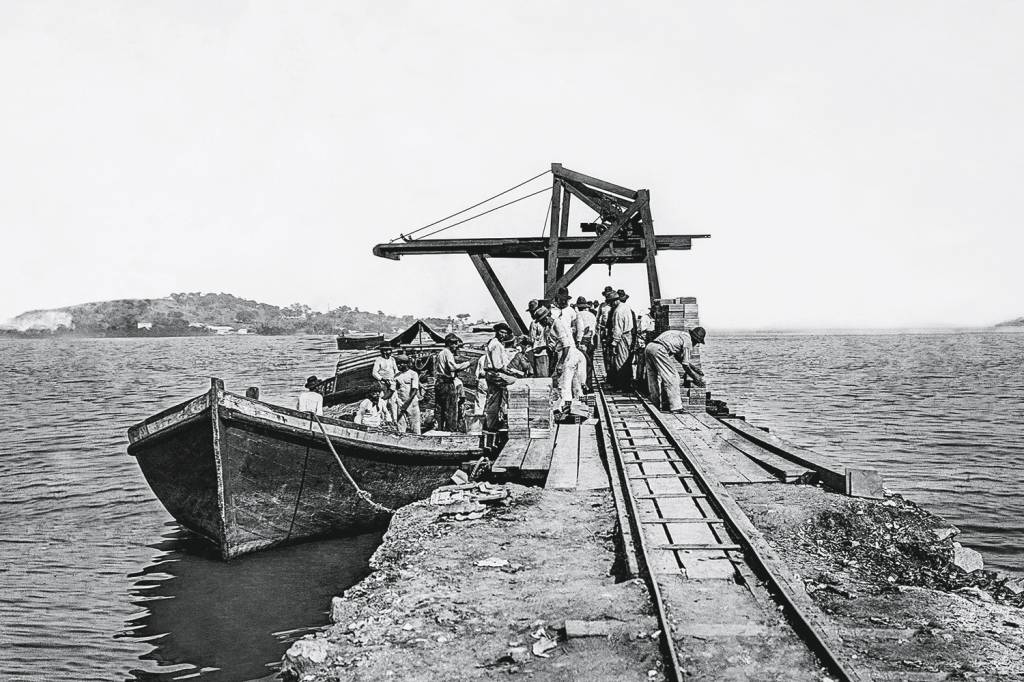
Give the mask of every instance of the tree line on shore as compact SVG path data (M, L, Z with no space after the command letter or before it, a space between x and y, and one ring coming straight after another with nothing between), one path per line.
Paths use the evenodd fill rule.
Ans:
M385 333L410 326L417 319L411 315L395 316L386 314L382 311L370 312L343 305L325 312L319 312L301 303L281 307L224 293L180 292L161 299L122 299L76 305L49 311L29 311L12 320L14 324L2 331L8 334L27 336L74 335L83 336L179 336L212 334L219 328L244 329L248 333L265 335L355 333ZM61 321L56 323L32 325L31 319L47 317L46 313L56 313ZM444 327L450 320L439 318L423 318L431 326Z

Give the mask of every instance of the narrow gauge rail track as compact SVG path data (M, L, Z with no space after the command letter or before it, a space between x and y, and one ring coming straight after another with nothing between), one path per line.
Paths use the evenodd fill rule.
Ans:
M657 409L639 395L607 394L598 390L598 404L615 461L610 475L619 477L629 522L660 625L672 679L683 680L686 676L675 636L687 626L670 618L672 584L700 578L721 579L726 574L738 585L759 579L785 617L792 631L829 675L844 682L869 679L848 666L835 654L835 632L820 620L806 594L800 592L776 553L756 530L722 484L710 477L671 431Z

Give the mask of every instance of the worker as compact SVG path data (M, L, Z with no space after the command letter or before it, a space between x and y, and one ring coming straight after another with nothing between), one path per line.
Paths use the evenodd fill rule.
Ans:
M317 376L313 375L307 378L304 390L300 392L296 402L296 409L302 412L311 412L317 415L323 415L323 396L314 390L319 383Z
M569 305L570 297L568 291L564 286L558 289L554 298L554 305L550 308L550 312L553 319L564 318L571 331L577 312Z
M694 346L705 343L706 332L703 327L696 327L691 330L668 330L659 335L645 347L644 352L649 397L659 407L671 412L683 411L680 389L680 378L674 358L682 367L686 375L690 377L697 386L704 386L703 371L692 363L691 354Z
M382 388L378 385L373 385L369 390L366 397L359 403L354 419L355 423L370 427L380 427L391 421L390 414L386 400L382 396Z
M510 360L506 346L513 335L508 323L500 322L493 326L494 337L489 340L485 347L485 352L481 359L485 375L486 389L486 395L483 408L484 422L484 429L488 431L496 431L502 419L507 412L507 383L495 374L504 371Z
M412 433L417 435L421 434L421 420L419 403L420 399L420 380L419 375L411 366L411 359L404 355L398 355L395 359L398 370L395 380L395 392L391 402L394 419L400 433Z
M585 386L588 392L593 390L593 362L595 350L597 321L594 315L590 310L590 303L585 297L581 296L577 299L576 306L577 314L573 326L573 336L577 347L584 355L587 361L587 369Z
M625 290L619 289L615 294L614 305L609 322L609 349L611 357L611 370L609 374L612 386L620 390L631 390L633 381L632 363L634 356L636 336L636 320L633 312L627 301L629 297Z
M582 386L586 376L586 359L573 342L572 334L564 319L553 319L546 307L541 306L534 313L535 319L545 327L549 350L554 358L557 358L553 380L558 392L558 401L561 408L566 408L574 399L582 399Z
M596 310L598 337L599 341L606 337L605 330L606 330L612 306L607 299L608 294L615 291L611 286L605 286L602 292L603 301L598 306Z
M453 333L449 333L445 338L445 348L438 353L435 365L435 411L436 429L443 431L457 431L459 422L459 402L462 397L462 383L457 374L469 368L471 361L459 362L456 355L462 344L461 339Z
M505 371L512 376L521 378L533 376L533 367L531 353L533 346L533 340L527 335L522 335L516 339L515 344L518 350L506 366Z
M533 373L534 377L546 377L550 376L550 361L545 340L545 334L543 326L533 319L533 314L540 305L539 300L530 300L527 309L531 316L531 322L529 330L529 335L533 342L532 351Z
M396 362L392 356L393 348L387 345L381 345L378 349L381 356L375 359L371 373L372 377L380 383L384 398L389 400L394 390L394 379L398 372Z

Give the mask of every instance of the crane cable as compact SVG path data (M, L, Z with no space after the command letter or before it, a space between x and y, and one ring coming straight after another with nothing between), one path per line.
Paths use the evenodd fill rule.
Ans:
M418 239L429 237L482 216L536 195L550 191L549 188L545 188L523 196L488 210L428 233L417 238Z
M406 234L401 234L397 237L392 239L391 243L401 240L409 242L412 235L439 224L451 218L455 217L480 206L523 186L551 172L549 169L545 171L501 192L475 204L450 215L418 228ZM455 224L459 224L466 221L462 221ZM435 235L437 231L430 233ZM483 213L478 215L485 215ZM430 236L429 234L424 236ZM466 219L471 220L472 218Z

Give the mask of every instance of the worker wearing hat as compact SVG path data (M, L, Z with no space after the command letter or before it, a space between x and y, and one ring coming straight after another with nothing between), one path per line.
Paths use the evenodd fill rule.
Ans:
M532 369L533 376L538 377L546 377L550 375L549 369L550 363L546 345L544 327L535 320L534 313L540 306L540 301L536 300L531 300L528 305L527 311L531 314L531 323L529 329L529 336L533 342L531 351Z
M323 396L315 390L320 382L316 375L312 375L307 378L304 389L299 395L296 402L296 409L303 412L311 412L317 415L323 415Z
M606 331L612 306L607 299L608 293L614 293L614 289L610 286L605 286L602 292L602 300L597 307L596 315L597 319L597 335L599 340L606 338Z
M610 366L609 379L612 386L620 390L632 390L633 372L632 365L635 351L636 333L636 317L631 308L626 302L629 297L625 291L621 289L616 292L606 294L606 299L613 300L613 307L609 321L609 343L608 347L611 361Z
M484 429L488 431L497 431L500 422L507 410L507 390L504 383L494 376L495 372L504 371L509 361L506 345L513 336L512 331L508 324L504 322L499 322L493 326L494 336L486 345L484 354L480 361L486 383L486 389L482 409L484 420Z
M545 328L549 349L556 360L555 370L553 374L554 383L558 391L560 404L567 407L573 399L582 399L583 392L582 386L587 374L585 357L574 344L572 334L565 320L553 318L547 308L539 307L534 313L534 319Z
M703 371L692 362L691 356L694 346L705 343L706 332L703 327L696 327L692 330L678 329L670 329L657 336L644 350L648 390L650 399L663 410L674 412L682 412L682 402L680 390L680 378L675 360L677 360L687 376L691 378L697 386L704 386Z
M463 342L455 333L449 333L445 338L445 348L438 353L435 364L435 417L437 431L458 431L459 417L458 410L459 402L462 397L462 381L457 374L468 369L472 363L469 361L459 362L456 355Z
M421 434L420 399L421 395L419 374L411 366L411 360L408 356L400 354L395 359L398 370L395 380L395 391L391 400L391 407L396 425L400 433L406 433Z
M587 359L587 371L585 385L588 391L592 390L593 384L593 360L595 351L597 328L597 319L590 310L590 303L585 297L579 296L576 303L576 318L573 324L573 335L577 346Z
M554 319L564 318L571 331L575 320L576 311L570 304L571 297L566 287L560 287L556 292L553 303L549 310Z

